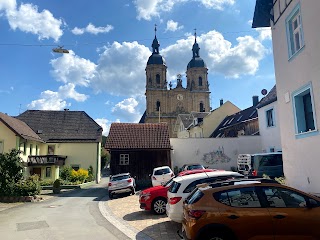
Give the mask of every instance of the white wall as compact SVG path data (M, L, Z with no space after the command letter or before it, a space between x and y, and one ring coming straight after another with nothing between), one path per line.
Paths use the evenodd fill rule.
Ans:
M261 152L261 136L242 136L238 138L189 138L185 139L171 138L170 140L173 150L171 151L172 167L178 166L180 168L183 164L192 163L199 163L210 168L214 168L221 169L230 170L231 167L237 167L237 162L236 162L238 154L243 153L257 153Z
M276 152L277 151L281 151L282 150L281 143L279 122L278 107L277 101L274 102L263 107L259 109L258 110L259 128L261 139L261 148L262 146L261 152L270 152L270 148L274 148ZM273 108L274 112L274 126L272 127L267 127L267 124L266 111L272 108Z
M272 36L274 56L277 91L279 110L280 126L284 164L284 173L287 179L288 184L292 186L308 192L320 193L320 176L319 172L320 166L320 137L319 133L320 115L320 33L318 23L320 19L319 11L320 7L320 1L302 1L294 0L289 6L281 17L276 25L272 29ZM292 93L308 83L312 84L312 96L314 101L314 105L316 122L314 135L300 138L295 132L295 125L292 101ZM300 3L305 46L299 53L290 59L288 59L288 48L285 24L286 19L298 3ZM285 100L286 95L288 101Z

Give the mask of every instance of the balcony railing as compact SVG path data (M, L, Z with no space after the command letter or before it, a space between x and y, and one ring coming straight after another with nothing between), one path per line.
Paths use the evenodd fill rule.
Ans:
M31 155L29 156L28 157L28 166L43 165L56 165L61 166L65 164L65 160L67 157L68 156L54 155L37 155L33 156Z

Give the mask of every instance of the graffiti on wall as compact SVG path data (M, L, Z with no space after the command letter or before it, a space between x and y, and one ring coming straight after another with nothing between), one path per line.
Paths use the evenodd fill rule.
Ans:
M220 147L215 151L209 152L210 153L205 153L202 158L202 161L206 163L207 164L212 164L227 163L231 161L231 158L227 156L224 152L224 146Z

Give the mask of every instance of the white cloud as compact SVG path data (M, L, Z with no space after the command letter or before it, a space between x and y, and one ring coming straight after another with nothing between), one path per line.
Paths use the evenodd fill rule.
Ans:
M50 63L54 69L51 72L52 76L58 81L65 83L73 83L73 84L87 87L90 83L90 80L95 77L96 69L96 65L89 60L77 56L71 49L69 54L63 54L61 57L51 60Z
M129 122L138 122L140 119L142 115L139 111L138 109L138 105L139 103L136 99L132 98L128 98L116 104L112 109L112 111L113 115L114 115Z
M120 119L116 119L115 121L111 121L105 118L97 118L99 119L95 119L95 120L103 129L102 135L107 136L108 136L111 124L111 123L115 122L119 123L120 121Z
M80 28L76 27L72 30L71 30L73 34L77 35L81 35L85 33L85 32L90 33L96 35L100 33L107 33L114 29L115 28L111 25L107 25L106 27L96 27L91 23L90 22L86 28Z
M60 29L63 24L63 20L54 18L51 12L47 10L44 10L40 13L37 6L32 4L21 4L19 8L16 7L16 1L12 0L11 1L0 2L0 9L5 10L6 14L4 15L7 17L10 27L14 30L18 29L24 32L31 33L37 35L39 40L52 38L57 42L64 32Z
M190 1L190 0L134 0L134 4L136 8L137 14L137 18L138 20L142 19L146 20L150 20L154 17L160 17L161 12L167 12L171 11L176 4L183 3ZM235 4L235 0L191 0L193 1L198 2L204 6L206 8L208 8L218 10L224 10L224 6L231 5Z
M267 49L262 45L260 41L250 36L246 36L237 38L237 44L233 46L232 43L225 39L221 33L215 31L211 31L207 33L197 37L197 41L201 49L200 51L200 55L204 60L208 68L211 73L219 73L227 77L237 78L241 75L253 74L258 70L259 62L267 52ZM190 36L186 39L177 40L176 43L167 47L160 51L165 57L168 68L168 79L175 79L177 73L184 73L187 67L188 61L181 61L181 59L191 59L192 55L191 51L194 40L194 36Z
M173 20L169 20L168 22L167 20L167 26L165 31L170 31L175 32L175 31L183 29L184 26L182 25L180 25L180 27L178 22L174 22Z
M48 110L61 110L67 107L71 106L71 104L66 102L67 99L73 99L79 102L81 102L85 101L88 97L88 96L79 93L75 91L75 85L71 83L68 84L63 86L60 86L58 92L50 91L52 90L47 90L41 93L40 98L40 99L32 101L28 106L29 109Z
M271 40L272 38L271 28L270 27L266 27L264 28L255 28L255 29L259 34L259 40L262 41L267 40Z
M101 54L96 68L97 76L91 80L92 86L97 92L106 91L112 95L133 96L144 94L145 88L145 69L147 60L151 53L148 48L135 42L125 42L121 43L115 42L111 45L107 46Z

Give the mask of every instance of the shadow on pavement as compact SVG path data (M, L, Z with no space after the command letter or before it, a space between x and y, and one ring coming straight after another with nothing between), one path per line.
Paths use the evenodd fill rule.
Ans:
M131 221L144 220L148 219L149 220L153 220L165 218L168 217L165 214L161 215L155 215L150 211L138 211L136 212L132 212L128 214L127 214L122 218L126 221Z
M175 240L180 240L180 238L177 233L178 230L181 229L181 225L182 224L171 221L167 221L159 223L147 227L140 232L141 234L145 234L152 238L156 240L162 240L166 239ZM139 234L138 233L136 239L138 239Z

